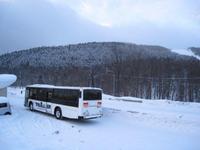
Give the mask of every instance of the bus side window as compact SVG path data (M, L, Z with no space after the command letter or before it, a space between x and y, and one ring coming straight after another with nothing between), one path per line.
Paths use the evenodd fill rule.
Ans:
M49 91L48 94L47 100L50 101L52 99L52 95L53 95L51 91Z
M29 98L32 99L36 99L36 89L28 89L30 90L29 94Z

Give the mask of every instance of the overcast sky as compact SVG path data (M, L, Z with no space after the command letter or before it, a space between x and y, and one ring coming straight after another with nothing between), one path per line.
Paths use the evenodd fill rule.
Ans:
M187 48L193 46L200 47L200 0L0 0L0 53L16 50L40 46L64 45L74 43L98 41L114 41L129 42L139 44L159 45L174 49L178 49Z

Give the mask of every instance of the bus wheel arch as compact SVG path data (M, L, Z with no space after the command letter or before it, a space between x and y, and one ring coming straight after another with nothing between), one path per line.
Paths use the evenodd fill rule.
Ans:
M62 112L61 108L57 106L57 108L56 106L54 110L54 114L56 118L57 119L62 119Z
M6 112L5 115L11 115L13 113L9 112Z

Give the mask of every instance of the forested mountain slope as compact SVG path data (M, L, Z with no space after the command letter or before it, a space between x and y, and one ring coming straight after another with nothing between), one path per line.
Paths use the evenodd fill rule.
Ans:
M105 93L121 96L125 95L128 96L133 96L152 99L168 99L190 101L200 101L200 91L199 93L200 85L200 62L197 58L189 56L181 55L172 52L168 49L160 46L138 45L129 43L109 42L91 43L87 43L63 46L51 47L41 47L9 53L0 56L0 73L15 73L18 77L17 85L24 85L37 83L41 83L59 85L88 86L95 86L103 88Z
M194 47L189 48L192 49L190 50L194 52L193 53L199 56L200 56L200 48Z
M143 58L150 57L154 57L158 58L160 57L164 58L171 57L176 57L174 53L172 53L166 48L158 46L149 46L132 44L111 42L109 43L97 43L89 43L73 45L53 47L40 47L27 50L19 51L7 54L0 56L0 63L1 67L7 67L12 68L19 67L22 65L26 65L36 67L70 67L71 65L76 66L85 66L87 67L93 65L100 65L112 62L114 57L115 57L116 53L123 59L125 59L130 56L134 58L139 56Z

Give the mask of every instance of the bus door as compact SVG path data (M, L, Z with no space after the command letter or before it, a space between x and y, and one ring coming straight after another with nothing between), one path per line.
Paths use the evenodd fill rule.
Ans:
M51 113L52 113L52 109L51 102L53 92L54 91L50 90L48 91L47 92L46 106L46 112Z
M37 93L38 93L36 101L33 103L35 103L34 107L36 107L34 109L44 112L46 112L46 106L47 94L47 90L45 89L37 89Z

